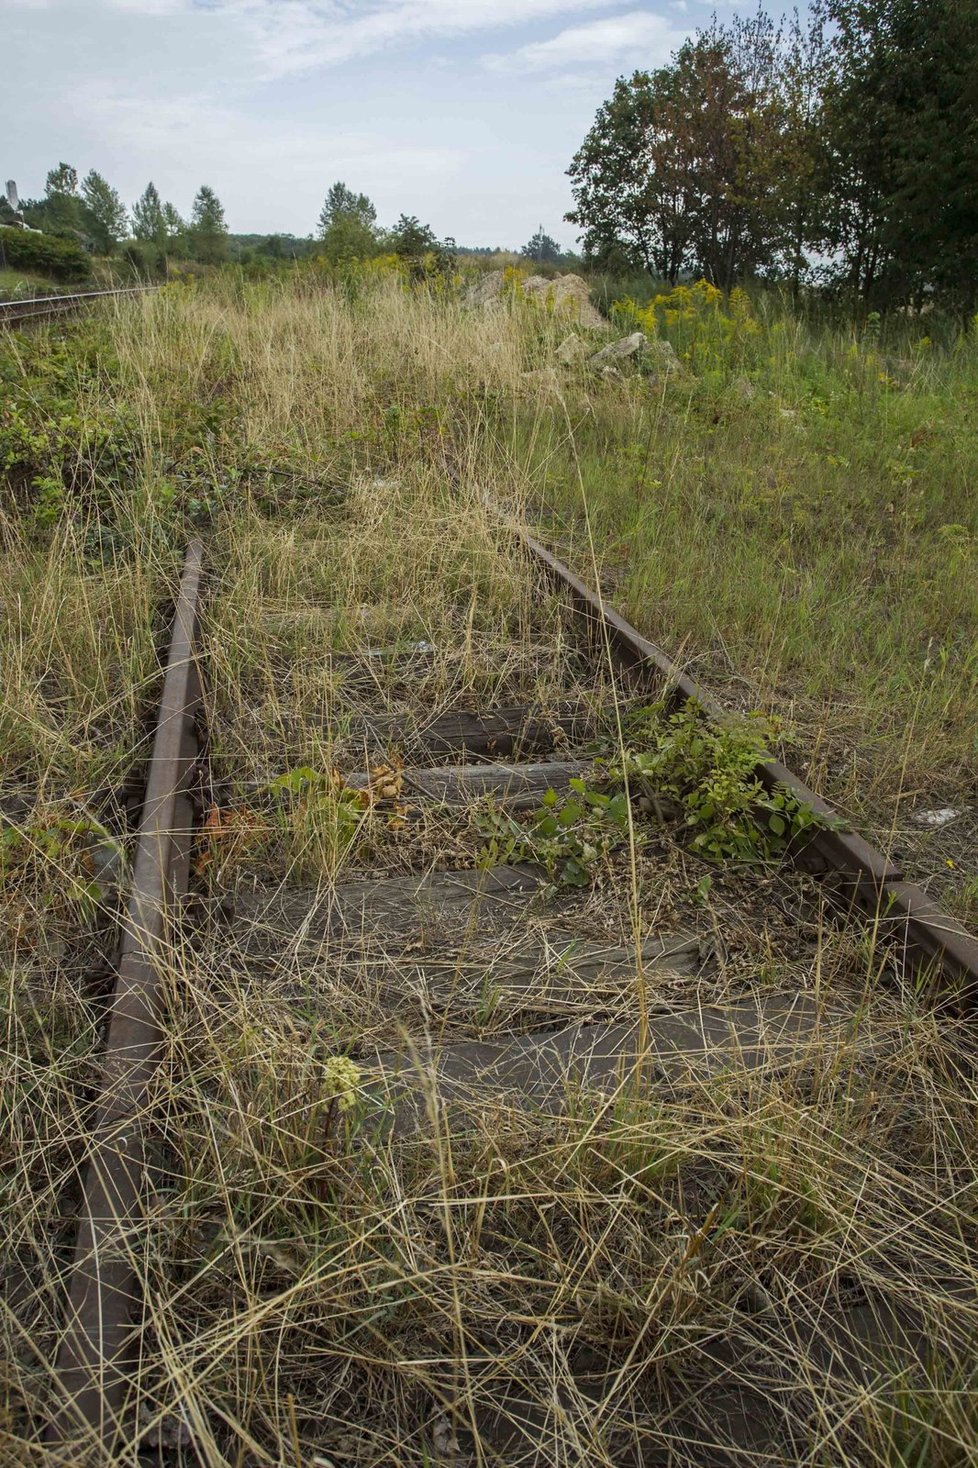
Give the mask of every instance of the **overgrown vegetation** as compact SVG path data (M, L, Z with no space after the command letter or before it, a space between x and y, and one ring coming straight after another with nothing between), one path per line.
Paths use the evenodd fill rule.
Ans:
M208 823L194 856L198 909L165 974L167 1051L154 1098L166 1126L162 1178L133 1245L152 1314L139 1367L144 1445L181 1464L516 1462L544 1442L549 1461L616 1464L655 1454L698 1468L708 1443L733 1457L879 1468L910 1460L949 1468L974 1460L975 1126L967 1032L936 1016L875 935L836 925L816 886L778 863L798 812L762 802L750 766L789 733L813 784L891 811L966 790L976 697L971 656L973 338L815 332L764 300L719 298L703 288L620 306L621 321L671 343L676 361L650 350L610 375L554 364L576 318L509 291L488 311L467 308L450 279L422 282L384 260L250 283L233 271L0 341L3 553L3 1012L0 1095L10 1155L2 1207L5 1392L0 1441L13 1461L53 1462L36 1437L50 1395L59 1272L68 1253L72 1160L83 1152L104 1004L91 975L105 965L117 846L126 849L158 670L156 617L191 525L207 535ZM391 873L411 883L472 867L501 822L489 800L457 813L421 810L403 774L419 756L411 734L438 711L526 702L546 711L571 696L600 716L602 741L578 783L518 823L563 890L552 906L500 930L427 911L393 938L344 924L288 923L289 901L325 912ZM410 1130L392 1056L423 1075L414 1094L435 1097L430 1054L442 1045L520 1044L595 1019L631 1034L769 1001L811 1016L810 1028L778 1028L684 1077L653 1050L598 1089L573 1082L536 1108L513 1086L444 1093L427 1126ZM718 731L695 714L622 706L622 685L600 654L584 663L564 606L535 576L497 511L524 521L543 505L559 510L544 531L674 654L744 708L770 711ZM657 965L650 941L685 934L692 962ZM378 752L368 741L388 719L401 731Z
M45 273L57 280L75 282L87 279L90 273L90 258L78 244L68 239L10 228L0 228L0 256L9 268Z

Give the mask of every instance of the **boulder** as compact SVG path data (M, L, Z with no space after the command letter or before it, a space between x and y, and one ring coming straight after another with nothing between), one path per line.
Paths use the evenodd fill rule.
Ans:
M551 366L541 368L523 372L521 376L524 381L537 386L545 392L560 392L560 383L557 370Z
M532 276L522 283L523 295L552 305L558 310L574 316L581 326L591 329L603 329L607 323L591 302L589 286L583 279L575 274L570 273L550 279L542 276Z
M591 302L588 284L579 276L571 273L551 279L537 274L519 282L523 296L572 315L581 325L589 329L603 329L607 323ZM495 270L480 276L469 285L464 296L465 305L472 307L490 307L497 302L504 292L507 283L504 270Z
M557 349L556 358L563 366L574 366L590 353L590 345L583 337L573 332L571 335L567 336Z
M652 340L646 339L645 351L647 361L661 372L666 373L685 374L686 368L677 356L671 343L666 340L657 338Z
M589 365L598 369L629 357L646 350L649 344L643 332L637 331L629 335L609 344L590 356Z

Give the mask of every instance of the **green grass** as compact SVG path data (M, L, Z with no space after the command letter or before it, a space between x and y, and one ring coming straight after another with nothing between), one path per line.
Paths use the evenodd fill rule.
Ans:
M69 287L58 285L45 276L36 273L0 268L0 300L17 299L38 295L61 294L69 290Z
M926 322L903 324L882 344L873 332L806 327L765 302L733 312L691 293L653 314L660 335L674 344L684 371L668 376L634 367L621 380L598 384L579 377L563 383L561 406L520 405L501 430L506 454L519 463L534 499L565 514L562 540L585 575L598 569L612 599L639 627L723 696L779 714L797 742L792 757L814 785L884 837L906 804L961 804L973 797L978 740L978 452L978 339L971 333L940 349L925 335Z
M619 378L551 368L573 322L516 298L488 312L467 310L451 292L414 291L380 268L248 284L231 272L0 340L0 522L5 594L2 811L15 832L0 870L0 1096L12 1146L0 1208L4 1290L0 1443L12 1462L51 1462L33 1438L50 1401L60 1271L70 1249L71 1159L83 1153L103 1006L92 987L93 956L114 912L107 891L101 931L66 881L91 882L94 820L127 844L124 779L145 755L163 602L192 529L207 537L206 670L210 773L227 783L201 886L238 869L265 882L471 866L486 837L446 819L406 825L373 811L352 841L338 799L283 803L254 847L241 790L309 764L323 779L363 767L345 719L556 696L573 685L573 646L564 618L486 502L525 520L527 504L558 509L543 530L634 619L733 703L769 706L794 728L793 764L887 828L900 790L965 797L973 728L974 344L963 338L953 351L810 330L774 314L661 321L685 368L668 380L626 362ZM716 937L708 973L679 982L637 970L597 1001L614 1021L757 994L804 994L825 1018L822 1030L783 1072L739 1069L681 1088L576 1097L543 1124L510 1097L472 1098L466 1125L404 1145L380 1125L376 1052L472 1029L458 977L416 982L425 941L390 956L341 942L310 969L266 931L267 969L246 963L219 916L173 947L166 975L166 1057L154 1094L166 1123L167 1166L135 1245L152 1317L140 1368L144 1422L177 1464L430 1463L451 1433L503 1424L521 1390L539 1403L554 1462L617 1463L632 1421L688 1468L702 1457L675 1440L716 1429L715 1400L755 1386L812 1468L951 1468L978 1461L974 1405L975 1117L967 1071L972 1035L933 1014L863 933L833 926L813 882L766 866L702 862L689 840L648 822L645 842L599 854L574 914L551 930L559 944L689 928ZM344 682L351 657L422 640L435 652L422 692ZM542 993L499 1004L492 957L478 1027L495 1038L566 1014ZM336 1106L336 1061L351 1049L372 1093L347 1113ZM595 1404L578 1387L594 1365L611 1371ZM608 708L608 684L585 691ZM846 1376L840 1352L866 1365Z

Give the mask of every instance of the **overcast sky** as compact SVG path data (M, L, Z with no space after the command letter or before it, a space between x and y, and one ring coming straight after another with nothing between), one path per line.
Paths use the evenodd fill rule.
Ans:
M409 212L464 244L519 247L540 223L564 245L573 243L573 230L561 220L571 202L564 171L618 74L660 64L713 10L738 8L727 0L658 0L643 5L621 0L0 0L0 179L15 178L23 198L41 194L47 170L62 160L104 173L130 204L150 180L185 214L200 182L217 189L232 231L312 233L326 188L337 178L373 197L382 224Z

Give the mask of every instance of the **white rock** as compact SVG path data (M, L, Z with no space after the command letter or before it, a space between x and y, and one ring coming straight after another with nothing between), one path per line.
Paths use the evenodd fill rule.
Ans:
M950 823L964 813L961 809L941 808L933 810L921 810L912 812L910 818L915 824L932 828L938 828Z
M604 329L608 324L591 302L588 283L572 272L551 279L541 276L534 276L522 282L523 294L551 306L563 314L572 315L583 327L591 329Z
M548 366L524 372L520 375L524 381L535 384L546 390L560 392L560 383L557 371L554 367Z
M505 283L503 270L495 270L482 275L468 286L464 299L466 305L473 306L484 305L492 301L502 293Z

